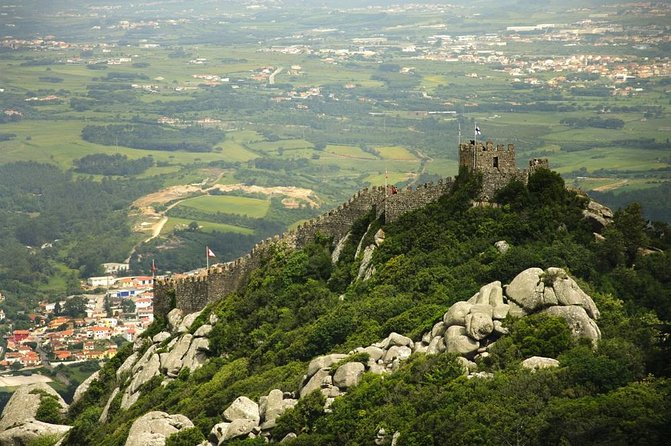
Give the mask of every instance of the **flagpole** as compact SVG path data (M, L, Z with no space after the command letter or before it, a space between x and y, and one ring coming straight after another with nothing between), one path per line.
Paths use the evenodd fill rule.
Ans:
M155 262L153 258L152 261L152 269L151 267L152 273L152 296L155 291L155 273L156 269L155 266Z
M477 122L475 122L474 127L474 139L476 147L477 147Z
M209 269L209 246L206 246L206 267L208 271Z
M461 128L460 121L458 121L458 143L460 146L461 142Z
M388 186L388 173L386 167L385 170L385 181L384 200L384 220L386 221L387 202Z

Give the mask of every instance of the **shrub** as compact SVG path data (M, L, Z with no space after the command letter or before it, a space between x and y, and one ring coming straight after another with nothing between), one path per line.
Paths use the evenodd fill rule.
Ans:
M315 391L301 399L295 407L286 411L283 415L278 418L276 427L273 431L273 437L281 439L290 432L299 433L309 433L313 431L317 421L324 413L325 396L318 390Z
M515 344L519 347L520 351L524 357L539 356L543 356L556 358L560 354L573 346L574 342L569 328L563 319L543 314L536 314L521 319L512 324L510 336Z
M202 432L196 427L191 428L183 429L176 433L169 436L166 440L166 446L193 446L199 444L206 439Z

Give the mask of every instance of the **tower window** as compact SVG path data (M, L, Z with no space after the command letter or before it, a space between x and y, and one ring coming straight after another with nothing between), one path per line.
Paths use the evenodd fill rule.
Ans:
M494 168L498 168L499 166L499 158L497 157L493 157L493 166Z

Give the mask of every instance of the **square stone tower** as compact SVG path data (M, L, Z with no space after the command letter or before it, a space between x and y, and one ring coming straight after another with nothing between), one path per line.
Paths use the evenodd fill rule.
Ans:
M493 199L495 192L509 183L513 179L517 179L526 183L528 177L527 171L518 169L516 165L514 144L503 145L503 144L496 145L491 141L483 143L472 141L459 145L459 167L465 167L470 171L477 171L482 174L483 182L481 200L486 201ZM547 161L541 166L543 160L536 160L539 167L549 167Z

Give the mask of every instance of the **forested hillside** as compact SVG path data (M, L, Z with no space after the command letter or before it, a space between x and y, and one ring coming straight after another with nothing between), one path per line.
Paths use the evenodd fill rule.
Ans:
M168 438L168 445L194 445L205 439L221 420L223 411L241 395L256 400L273 389L296 392L309 360L331 352L346 353L397 332L418 341L454 302L467 299L487 283L498 280L505 284L528 267L561 267L571 273L600 309L599 326L603 337L596 346L572 337L565 321L543 315L504 320L509 331L476 364L482 375L467 379L453 354L414 354L391 374L366 373L361 383L336 399L327 411L320 391L304 396L280 417L270 432L274 442L293 432L297 436L286 445L392 444L402 445L487 444L663 444L671 433L669 324L671 303L671 243L668 225L646 226L638 205L616 212L613 223L597 238L581 214L587 199L565 189L560 175L542 169L530 178L528 186L513 182L496 196L500 206L474 207L470 204L480 188L478 178L461 173L451 194L390 224L369 217L356 222L336 264L332 264L331 241L319 237L302 251L275 250L242 291L226 296L203 311L192 325L161 334L156 344L136 345L136 358L149 350L168 355L178 339L208 331L209 359L193 372L184 367L172 380L159 373L138 386L138 401L128 404L128 386L136 386L141 369L136 366L129 385L127 364L117 375L116 370L133 353L130 344L107 364L81 400L70 407L68 419L73 426L64 444L125 445L134 420L152 410L184 415L196 425ZM355 258L358 246L368 246L381 227L386 237L373 254L370 280L357 280L362 254ZM558 358L560 367L533 372L520 368L521 360L536 355ZM266 444L264 437L229 440L226 444ZM145 334L150 338L166 328L161 319ZM343 361L368 361L368 356L359 353ZM506 252L493 245L502 239L511 245ZM98 422L106 404L103 424Z
M20 327L22 318L16 311L33 310L38 300L48 298L50 291L59 294L80 292L79 279L98 274L101 263L114 259L120 261L127 257L134 243L128 219L128 208L132 200L156 188L155 180L141 179L117 179L105 178L100 181L75 177L55 166L31 162L19 162L0 166L0 224L3 229L0 233L0 287L9 297L3 308Z

